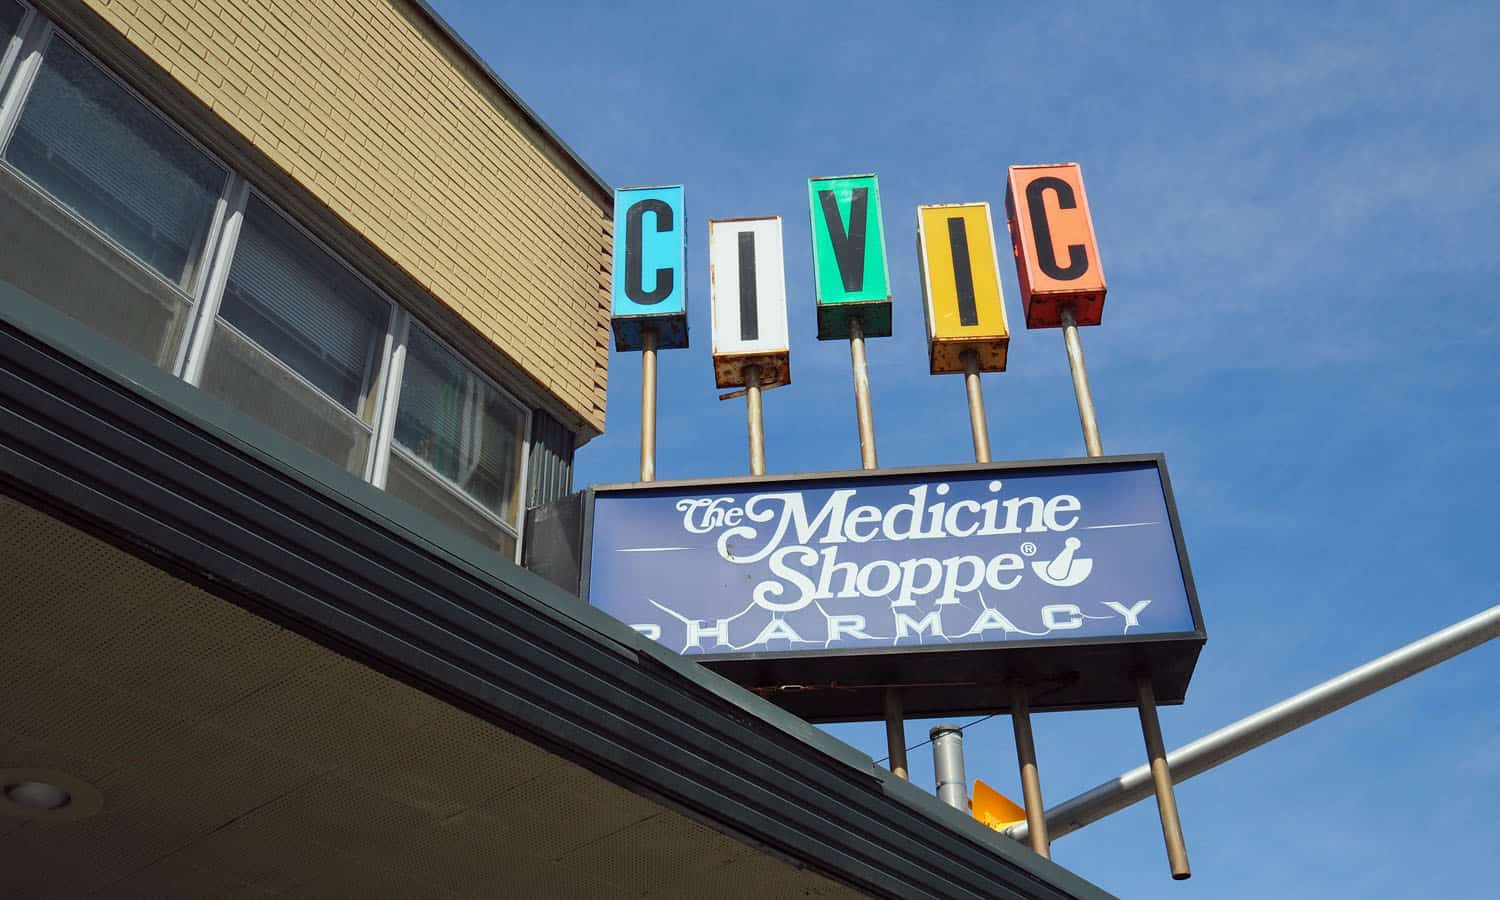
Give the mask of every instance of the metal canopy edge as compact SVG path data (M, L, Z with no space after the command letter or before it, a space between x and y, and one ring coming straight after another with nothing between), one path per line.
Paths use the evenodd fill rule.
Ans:
M880 896L1102 898L1109 895L876 768L857 751L829 753L838 741L809 741L811 729L685 660L674 660L547 583L321 461L82 326L8 288L0 288L0 487L214 593L496 724L546 745L597 772L800 864Z

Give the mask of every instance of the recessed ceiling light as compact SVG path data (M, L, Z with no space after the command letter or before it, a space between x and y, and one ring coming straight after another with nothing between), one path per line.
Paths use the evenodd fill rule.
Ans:
M36 820L63 821L82 819L98 813L103 806L103 797L97 788L76 777L61 771L36 768L0 769L0 815Z
M70 794L62 788L49 782L39 781L25 781L5 786L5 796L13 802L23 807L38 810L55 810L66 806L72 799Z

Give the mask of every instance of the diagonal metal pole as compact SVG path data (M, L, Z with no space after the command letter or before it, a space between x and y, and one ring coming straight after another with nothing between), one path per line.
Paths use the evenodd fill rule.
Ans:
M1235 722L1166 754L1173 781L1184 781L1451 658L1500 636L1500 605L1497 605ZM1048 810L1046 817L1050 838L1061 837L1150 796L1153 791L1150 766L1140 766ZM1027 825L1019 824L1007 829L1006 834L1022 842L1027 839Z

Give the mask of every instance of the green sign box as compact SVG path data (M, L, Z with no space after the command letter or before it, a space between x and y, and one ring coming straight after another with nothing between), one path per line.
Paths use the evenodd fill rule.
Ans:
M819 340L848 339L850 319L859 318L865 337L891 336L890 289L877 177L873 174L809 179L809 189Z

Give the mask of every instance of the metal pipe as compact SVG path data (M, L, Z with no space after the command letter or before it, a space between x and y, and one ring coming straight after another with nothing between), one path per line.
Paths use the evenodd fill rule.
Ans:
M961 354L965 375L965 380L975 457L976 462L990 462L991 458L986 415L983 400L979 368L978 355L975 350L964 350Z
M654 329L646 328L642 330L642 384L640 462L640 482L651 482L655 479L656 445L657 356L657 334Z
M1235 722L1167 754L1166 759L1175 782L1182 782L1466 651L1500 636L1500 605L1497 605ZM1054 840L1150 796L1152 789L1150 766L1140 766L1059 804L1047 812L1048 831ZM1025 841L1028 827L1018 824L1006 830L1009 836Z
M878 467L870 395L870 389L862 323L858 318L850 318L849 323L849 335L861 458L861 464L863 469L874 469Z
M945 723L934 727L929 731L933 750L937 792L938 799L967 814L971 813L967 792L967 784L962 747L963 733L959 726Z
M1184 880L1192 877L1173 788L1173 783L1160 727L1153 687L1149 675L1141 674L1137 676L1138 709L1165 843L1173 880Z
M1028 696L1024 684L1018 680L1012 680L1009 684L1012 720L1021 779L1030 846L1033 851L1045 858L1050 858L1050 848L1030 717Z
M908 779L908 764L905 740L903 704L899 689L889 687L884 690L884 706L888 752L890 770L898 777L904 779Z
M1065 305L1061 313L1065 341L1080 419L1088 457L1102 456L1102 444L1094 406L1089 385L1084 357L1073 310Z
M750 365L745 368L750 467L751 475L765 475L765 464L762 397L759 365Z

